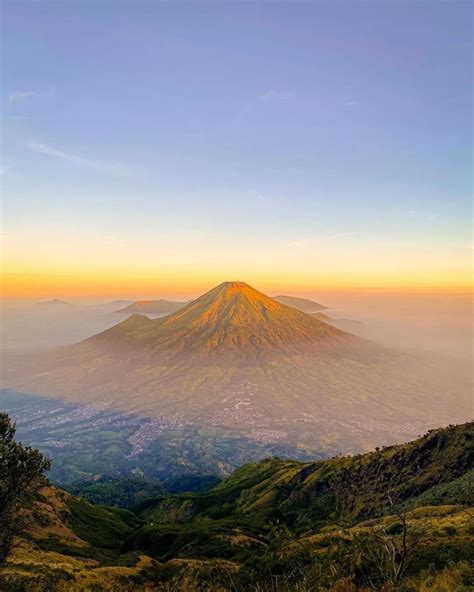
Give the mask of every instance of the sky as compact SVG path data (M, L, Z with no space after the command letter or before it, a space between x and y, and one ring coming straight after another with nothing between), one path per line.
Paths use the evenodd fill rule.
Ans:
M193 294L226 280L244 280L266 291L300 293L316 290L387 289L465 291L472 279L472 4L459 1L339 2L88 2L7 1L2 2L2 251L3 297L158 297L170 294Z

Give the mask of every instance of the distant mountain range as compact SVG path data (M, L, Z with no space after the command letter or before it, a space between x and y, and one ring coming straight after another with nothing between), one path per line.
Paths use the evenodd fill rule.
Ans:
M116 311L121 314L131 314L135 313L144 314L170 314L181 309L192 301L172 301L164 299L148 300L134 302L127 306ZM328 309L327 307L307 299L281 295L273 298L278 302L299 310L309 313Z
M312 316L343 331L356 334L361 336L365 331L365 326L362 322L350 319L344 318L333 318L326 314L321 312L313 313L312 312Z
M95 310L98 312L107 313L114 312L118 310L133 304L133 302L129 300L112 300L114 301L104 302L105 303L92 304L87 307L88 309Z
M465 418L468 411L457 397L455 383L449 377L449 392L446 377L433 379L433 368L417 360L388 350L346 332L321 319L280 303L242 282L225 282L168 316L152 320L137 313L111 328L72 346L65 347L12 368L8 385L28 393L59 396L71 401L96 402L154 417L167 417L185 424L189 422L214 428L242 429L252 437L299 445L313 451L341 446L345 450L362 450L379 443L409 437L420 430L451 418Z
M129 304L129 305L114 311L114 312L122 314L131 314L135 313L150 314L169 314L177 311L185 306L188 302L173 301L162 299L152 300L137 301Z
M124 315L130 315L136 313L141 314L164 315L170 314L179 310L191 302L191 300L185 301L176 301L164 299L157 299L155 300L141 300L137 301L123 300L116 300L102 303L87 305L85 310L93 310L104 313L113 312ZM289 296L282 295L273 297L278 302L307 313L315 313L323 310L327 310L327 307L318 303L306 299ZM46 301L42 301L35 304L36 308L41 309L56 310L78 308L73 304L56 298Z

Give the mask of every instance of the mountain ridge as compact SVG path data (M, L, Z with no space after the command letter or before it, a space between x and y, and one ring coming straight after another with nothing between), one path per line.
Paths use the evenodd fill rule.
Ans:
M0 567L0 588L7 590L54 592L94 590L98 592L178 591L243 592L250 590L319 591L388 589L399 592L421 590L466 590L472 588L472 550L474 542L471 517L474 495L472 484L473 423L433 430L419 439L354 457L339 457L308 463L270 458L243 466L214 488L200 493L167 494L164 490L125 509L94 504L48 484L24 510L29 517L27 531L20 536L9 558ZM385 562L384 548L400 550L403 538L411 550L396 587L391 584L393 562L402 566L400 554L388 555L389 568Z
M297 297L285 295L278 295L273 297L279 303L287 305L307 313L311 313L323 311L329 308L326 306L308 299Z
M188 302L172 301L164 299L158 299L156 300L142 300L133 302L124 307L114 311L114 313L119 314L141 313L156 314L169 314L174 312L185 306Z

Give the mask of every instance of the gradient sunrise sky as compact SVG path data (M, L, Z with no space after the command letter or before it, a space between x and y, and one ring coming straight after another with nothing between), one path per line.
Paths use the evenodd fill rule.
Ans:
M368 288L466 289L471 279L472 243L471 193L472 105L471 2L404 2L94 2L3 2L2 163L4 297L164 296L179 291L193 293L224 280L240 279L269 290Z

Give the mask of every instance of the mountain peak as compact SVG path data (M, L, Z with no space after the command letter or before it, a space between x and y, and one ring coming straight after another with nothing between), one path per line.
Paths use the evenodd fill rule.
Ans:
M225 281L218 285L217 288L221 287L225 289L241 289L250 288L249 284L246 283L241 281Z
M262 294L248 284L244 282L240 281L225 281L214 288L208 293L213 293L216 295L220 294L235 295L248 296L246 297L256 296L259 294L263 296Z

